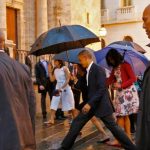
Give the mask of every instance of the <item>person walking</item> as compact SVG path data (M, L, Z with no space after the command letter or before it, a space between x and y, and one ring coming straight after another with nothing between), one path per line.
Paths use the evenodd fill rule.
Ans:
M110 76L107 80L107 85L109 85L113 88L112 89L116 91L116 93L115 97L113 101L115 110L115 114L117 118L117 122L119 126L123 128L130 139L131 141L131 132L129 115L137 113L139 108L139 99L137 90L134 84L136 80L136 77L129 63L125 62L123 57L116 49L112 49L107 53L106 58L106 59L108 66L112 67L113 69ZM109 143L110 145L115 146L119 145L119 142L116 140L112 141L114 142Z
M77 75L74 79L74 88L80 91L82 96L82 101L83 99L82 103L79 103L78 107L75 109L78 109L78 113L76 114L79 114L80 110L81 112L84 105L85 104L86 104L88 97L87 83L86 80L86 69L81 66L82 65L78 65L76 66L78 71L78 77ZM96 116L93 116L91 119L91 121L93 124L101 134L102 135L100 140L96 142L99 143L105 143L109 141L110 139L109 137L103 128L101 123Z
M79 54L79 60L82 66L82 67L86 68L87 73L86 76L87 85L88 93L88 98L86 103L83 107L81 112L79 114L73 121L71 125L71 127L68 133L61 144L61 146L58 150L70 150L72 147L80 131L84 126L94 115L102 120L107 128L109 129L122 145L125 149L130 150L134 150L137 148L136 147L127 136L123 131L117 124L112 114L113 110L112 106L110 102L110 98L107 86L106 85L106 77L104 69L103 69L94 63L93 63L92 59L92 55L85 47L85 50L81 51Z
M50 78L52 82L56 80L56 89L54 93L55 93L52 98L50 109L51 109L50 114L50 120L44 123L47 124L52 124L52 126L55 122L54 123L55 118L55 114L57 110L59 107L60 106L62 107L62 111L69 111L73 116L75 115L75 111L74 108L75 108L74 104L74 100L73 93L71 89L71 88L68 83L69 83L70 77L69 69L65 66L64 67L63 61L59 60L54 60L55 67L54 74L50 68L49 74L50 72Z

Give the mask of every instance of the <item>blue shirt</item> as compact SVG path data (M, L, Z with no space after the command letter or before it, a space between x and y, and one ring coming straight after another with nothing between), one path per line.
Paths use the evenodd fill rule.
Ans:
M48 65L47 61L43 60L40 60L44 67L46 72L46 76L49 77L48 69Z

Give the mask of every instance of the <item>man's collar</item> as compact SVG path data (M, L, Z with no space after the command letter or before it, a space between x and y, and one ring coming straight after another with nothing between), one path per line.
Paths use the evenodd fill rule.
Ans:
M89 71L93 63L93 60L89 65L87 69L85 70Z
M43 59L41 59L40 62L45 62L45 60Z

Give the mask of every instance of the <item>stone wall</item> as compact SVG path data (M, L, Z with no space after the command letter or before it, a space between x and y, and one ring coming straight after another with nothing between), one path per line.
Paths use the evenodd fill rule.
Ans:
M98 36L99 36L99 31L101 27L101 19L100 8L101 8L100 4L100 0L71 0L71 24L79 24L86 27L87 28L93 32ZM97 44L91 44L87 47L93 48L91 49L97 50L101 48L101 44L99 43L95 43Z
M24 0L24 11L25 27L25 50L29 50L28 51L31 49L31 45L34 43L36 36L36 29L35 22L36 24L35 11L35 0Z

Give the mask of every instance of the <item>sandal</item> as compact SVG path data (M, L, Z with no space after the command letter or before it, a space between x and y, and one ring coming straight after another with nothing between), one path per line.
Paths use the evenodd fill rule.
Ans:
M48 121L43 123L46 125L54 125L54 122L50 121Z

